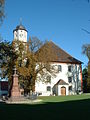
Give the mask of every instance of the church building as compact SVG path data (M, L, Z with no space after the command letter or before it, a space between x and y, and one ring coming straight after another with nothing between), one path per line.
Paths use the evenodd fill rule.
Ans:
M65 51L58 46L54 43L51 40L48 45L51 46L52 46L52 54L56 54L54 55L58 57L56 58L57 57L53 58L53 59L51 63L52 64L55 66L58 71L55 77L49 76L45 79L48 79L48 82L46 83L41 82L43 81L38 81L38 79L35 83L35 92L39 95L45 96L56 95L58 96L63 95L70 95L78 93L76 92L81 92L82 90L82 62L78 60L70 55ZM14 36L14 40L18 40L24 42L22 43L27 43L27 31L25 27L21 24L17 26L13 31Z

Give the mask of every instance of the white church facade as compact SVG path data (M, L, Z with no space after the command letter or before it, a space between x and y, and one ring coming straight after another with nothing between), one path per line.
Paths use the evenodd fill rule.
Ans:
M52 53L57 55L57 59L52 59L54 60L50 63L55 66L58 71L56 74L56 75L54 78L51 74L51 76L47 76L48 82L45 83L45 82L40 81L36 80L35 85L35 92L39 95L45 96L56 95L67 95L76 94L78 92L82 91L82 62L76 59L70 55L65 51L60 48L52 42L50 41L49 45L52 45ZM23 42L26 43L27 43L27 31L24 26L23 27L20 23L19 27L18 25L14 31L13 29L14 39L14 40L18 40Z

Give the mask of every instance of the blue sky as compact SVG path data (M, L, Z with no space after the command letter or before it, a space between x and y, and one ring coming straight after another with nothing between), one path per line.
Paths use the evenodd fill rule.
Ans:
M82 45L85 44L90 43L90 35L80 29L84 28L90 31L90 3L87 2L87 0L6 0L5 9L6 17L0 29L0 33L2 36L4 40L12 41L13 39L13 30L20 22L20 18L22 18L22 23L28 31L28 39L30 35L31 36L35 36L42 40L51 40L57 45L66 51L71 55L76 58L80 60L85 63L84 64L83 67L86 66L88 61L86 56L82 55Z

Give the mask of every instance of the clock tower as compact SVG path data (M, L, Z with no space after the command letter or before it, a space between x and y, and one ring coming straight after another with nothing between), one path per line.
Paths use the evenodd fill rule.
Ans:
M27 31L24 26L20 23L20 25L16 26L16 27L13 31L14 36L14 40L16 40L26 43L27 41Z

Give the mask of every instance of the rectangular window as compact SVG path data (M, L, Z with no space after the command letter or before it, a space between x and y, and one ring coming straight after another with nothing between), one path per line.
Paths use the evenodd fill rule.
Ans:
M68 66L68 72L71 72L72 71L71 66Z
M68 82L71 83L72 83L72 77L68 77Z
M51 91L51 87L49 86L47 86L47 91Z
M72 91L72 86L69 86L69 91Z
M62 66L60 65L58 65L58 72L61 71L62 71Z

